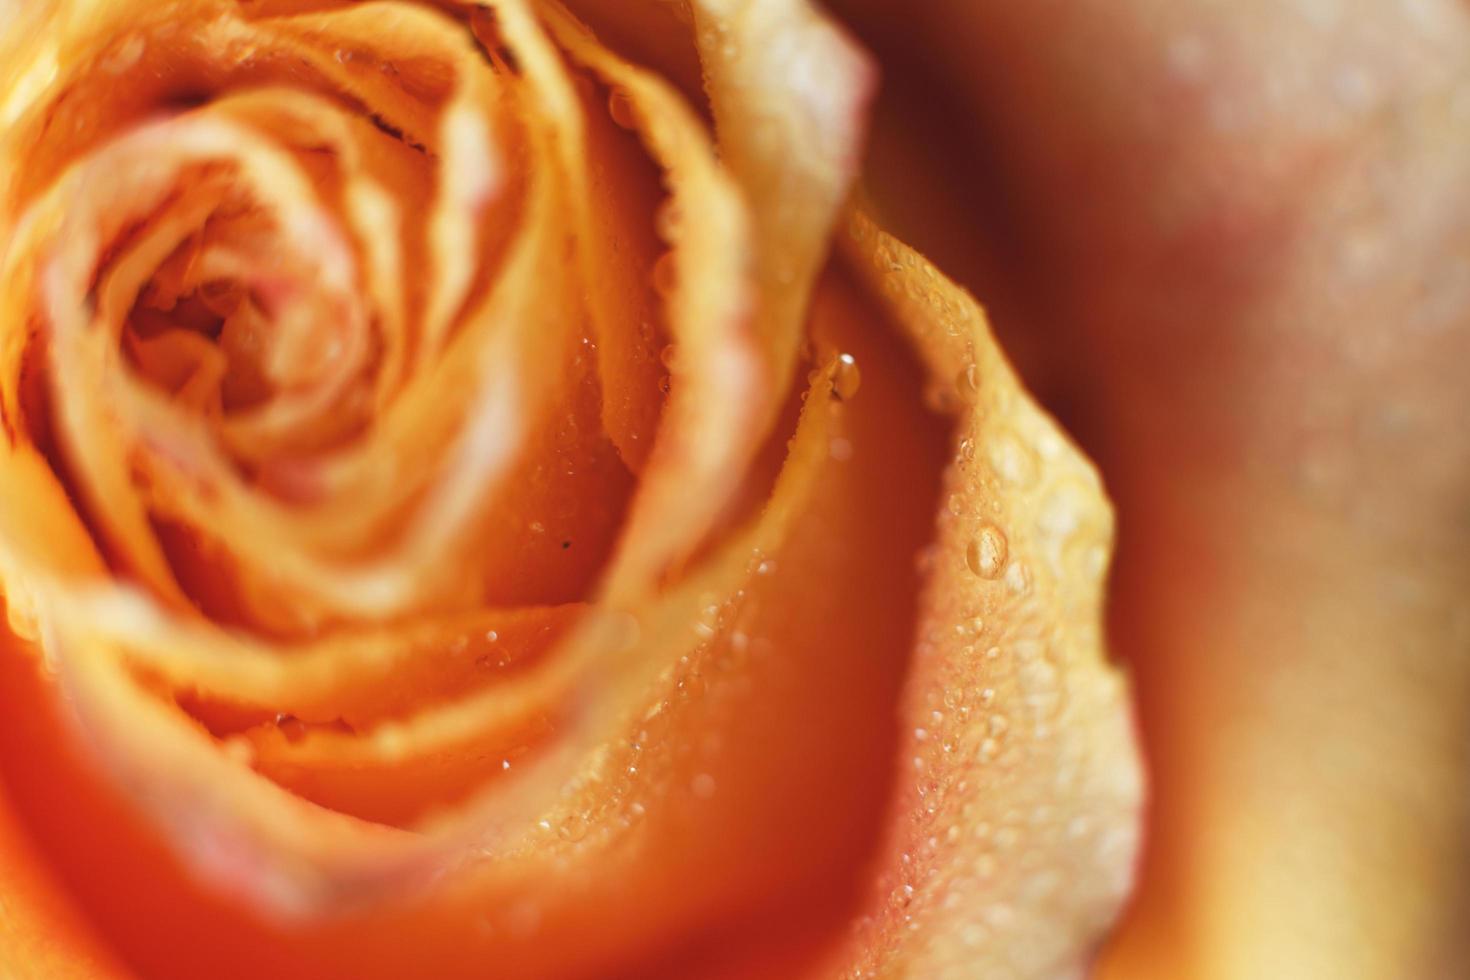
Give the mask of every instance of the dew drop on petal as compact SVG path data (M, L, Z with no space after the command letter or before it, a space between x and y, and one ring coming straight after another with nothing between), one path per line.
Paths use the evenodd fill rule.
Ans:
M307 727L304 722L294 716L287 714L281 714L276 717L275 722L278 728L289 742L299 742L307 733Z
M978 393L980 385L980 370L977 364L972 363L956 376L956 389L967 400L972 399Z
M636 118L634 113L631 99L626 91L615 87L610 93L608 99L608 110L612 119L619 127L630 130L636 128Z
M583 840L587 835L589 827L589 822L584 814L574 811L563 819L558 828L558 834L564 840L571 842L577 842Z
M861 374L855 359L851 354L843 353L838 358L833 370L832 389L835 396L839 399L844 401L849 400L857 394L861 384Z
M967 547L966 560L969 569L975 574L983 578L994 579L1000 574L1005 565L1008 549L1008 543L1004 533L992 525L986 524Z

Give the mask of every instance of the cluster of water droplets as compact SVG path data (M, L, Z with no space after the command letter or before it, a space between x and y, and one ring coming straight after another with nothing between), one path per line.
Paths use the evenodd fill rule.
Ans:
M1112 527L1093 474L1069 450L1052 423L1028 403L994 348L978 348L986 330L975 304L912 254L891 245L863 219L855 218L848 229L853 240L878 252L878 286L896 310L919 324L921 346L949 353L929 363L960 363L957 371L935 370L923 394L928 408L957 419L956 459L946 473L937 540L918 555L917 566L929 579L926 623L918 639L914 671L926 681L911 693L908 780L914 806L905 849L885 882L889 917L880 926L902 936L938 913L966 948L987 949L998 962L988 975L1044 976L1068 940L1046 934L1044 909L1067 887L1065 868L1106 866L1132 839L1113 831L1106 810L1095 816L1077 800L1129 796L1129 788L1090 786L1087 703L1073 703L1068 677L1100 649L1101 578L1106 570ZM926 976L971 976L976 959L925 964Z
M749 696L749 667L752 660L771 655L773 645L756 631L757 603L743 586L723 596L711 593L697 597L686 636L671 639L689 646L652 686L662 693L648 704L626 740L612 745L601 764L564 789L565 804L538 823L538 847L573 849L601 846L616 836L637 842L643 838L626 838L626 833L646 817L649 807L643 802L656 797L665 812L671 799L683 797L687 806L705 805L719 796L718 763L723 747L724 715L736 710L741 698ZM508 910L498 919L487 917L482 928L524 934L540 920L527 909ZM778 560L753 550L744 569L752 581L777 574ZM645 639L636 621L614 631L626 639L618 643L626 651ZM691 726L679 716L686 710L698 710L706 722L696 727L700 734L690 739Z

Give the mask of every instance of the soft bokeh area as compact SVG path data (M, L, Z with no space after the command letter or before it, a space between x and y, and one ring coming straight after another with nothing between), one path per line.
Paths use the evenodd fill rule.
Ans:
M1021 371L1098 460L1119 510L1120 544L1110 614L1114 651L1132 669L1149 759L1153 797L1141 891L1103 972L1108 978L1170 977L1415 978L1465 975L1470 937L1470 431L1470 8L1450 0L1037 0L953 0L905 7L879 0L835 0L888 70L870 169L870 190L893 225L983 297Z

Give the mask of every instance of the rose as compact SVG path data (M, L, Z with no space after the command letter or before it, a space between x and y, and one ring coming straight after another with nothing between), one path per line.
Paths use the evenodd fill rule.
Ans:
M1018 385L971 298L845 200L857 167L873 68L841 32L801 2L579 5L609 46L556 4L127 3L101 0L19 8L4 35L0 406L4 407L0 572L15 636L3 653L5 967L14 975L311 976L863 975L1053 975L1085 961L1129 883L1138 790L1120 681L1101 656L1100 601L1112 524L1094 472Z

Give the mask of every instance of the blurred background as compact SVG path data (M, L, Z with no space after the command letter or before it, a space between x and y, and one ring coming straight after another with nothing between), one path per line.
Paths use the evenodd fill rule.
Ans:
M1103 955L1104 977L1441 978L1470 976L1470 221L1470 6L1454 0L1244 0L830 0L885 67L866 183L884 221L978 294L1029 384L1099 462L1120 516L1110 621L1114 653L1133 674L1153 784L1141 890L1120 937Z

